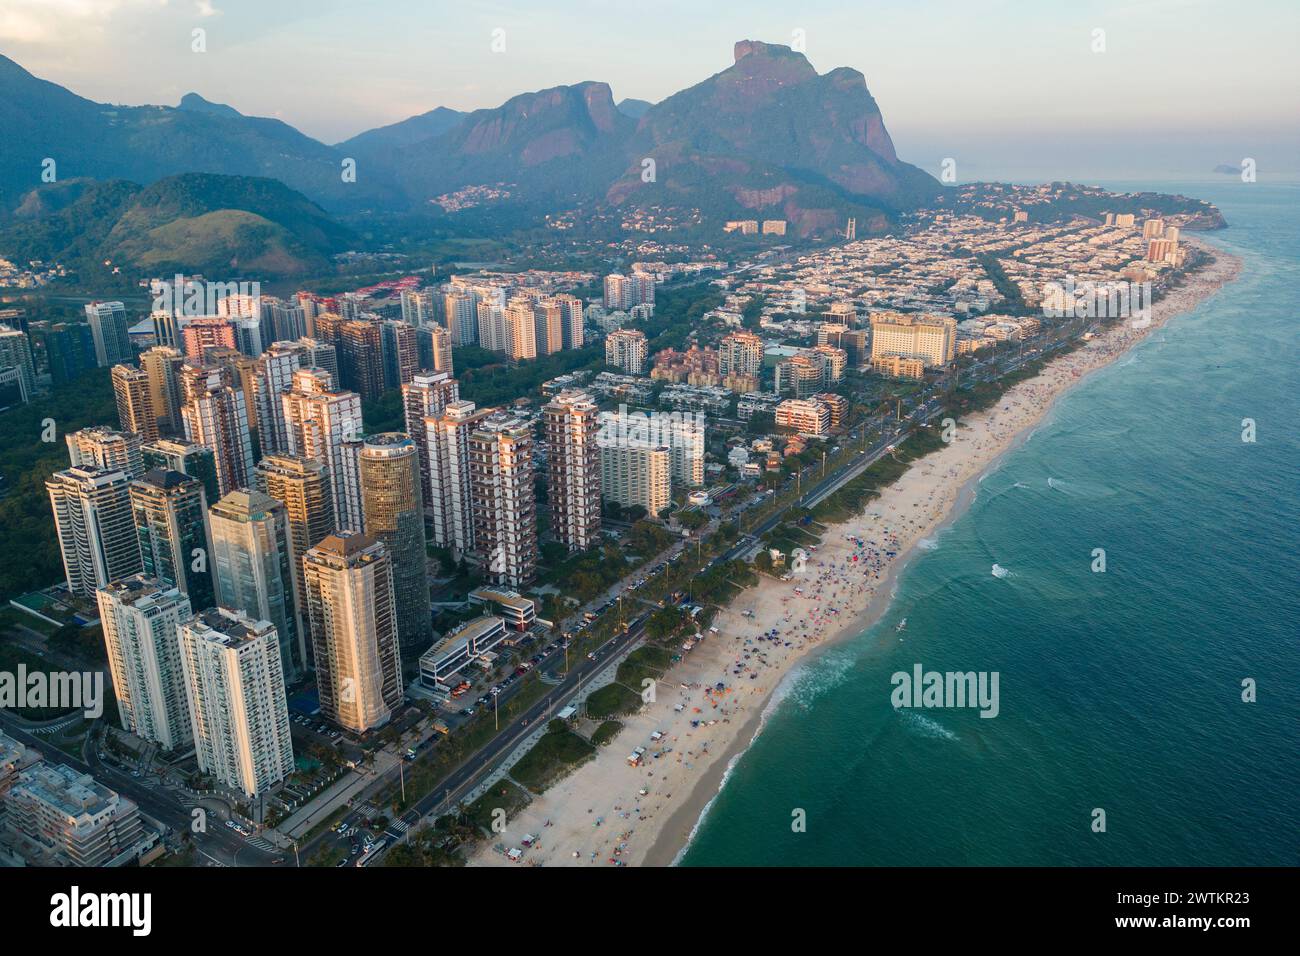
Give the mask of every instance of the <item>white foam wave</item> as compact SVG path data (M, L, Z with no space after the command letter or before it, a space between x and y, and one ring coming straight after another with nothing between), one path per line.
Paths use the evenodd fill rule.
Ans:
M909 710L900 711L905 726L919 735L933 739L949 740L954 742L959 740L957 735L933 719Z
M1011 571L994 562L991 569L991 572L994 577L1001 579L1005 578L1011 575Z

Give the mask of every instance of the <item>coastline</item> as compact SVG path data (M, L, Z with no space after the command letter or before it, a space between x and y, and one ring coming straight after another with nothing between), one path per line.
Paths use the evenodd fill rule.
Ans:
M673 865L687 848L734 765L762 730L765 721L805 664L841 641L861 635L888 612L899 577L926 540L959 518L976 496L979 482L1025 441L1064 395L1095 372L1108 367L1157 328L1208 299L1239 274L1242 262L1230 253L1197 243L1213 260L1153 306L1151 325L1139 330L1124 322L1045 366L1037 376L1010 387L996 405L961 420L955 441L916 461L857 516L826 527L806 574L787 582L765 577L718 612L712 633L663 678L659 700L627 718L616 740L527 806L495 840L484 841L470 857L470 865L504 865L507 861L492 845L516 846L524 833L542 835L523 860L532 865ZM657 758L636 769L623 758L634 747L660 748ZM776 627L781 633L776 640L754 633ZM648 742L655 730L664 734L657 745ZM710 690L721 680L724 692Z

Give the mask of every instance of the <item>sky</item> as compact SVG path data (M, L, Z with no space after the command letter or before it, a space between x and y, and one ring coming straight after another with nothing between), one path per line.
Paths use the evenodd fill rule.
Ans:
M657 101L731 65L733 41L745 38L800 45L819 72L847 65L864 73L901 157L935 173L946 158L955 159L959 179L1207 175L1216 164L1255 159L1261 175L1300 172L1300 4L1290 0L1135 0L856 0L846 1L554 0L526 2L445 2L441 0L0 0L0 51L36 74L94 100L122 104L174 104L189 90L252 115L274 116L327 143L440 106L463 110L497 106L516 93L587 80L608 81L616 97ZM205 31L205 53L192 50L195 29Z

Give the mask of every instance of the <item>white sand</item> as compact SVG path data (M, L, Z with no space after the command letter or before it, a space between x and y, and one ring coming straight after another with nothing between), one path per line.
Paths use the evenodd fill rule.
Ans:
M968 500L975 481L1044 416L1055 399L1089 373L1108 364L1171 317L1189 309L1235 276L1241 266L1236 258L1218 252L1216 260L1155 306L1150 327L1138 330L1125 323L1047 366L1038 376L1012 387L997 405L963 420L952 443L916 462L857 518L826 528L805 573L785 583L769 578L738 596L713 622L720 632L707 637L660 681L656 702L624 721L624 730L591 761L532 801L495 839L484 841L470 857L471 865L511 865L493 845L515 846L525 833L539 837L539 844L524 852L523 864L605 866L615 859L630 865L667 865L673 861L720 784L728 762L743 751L760 728L763 709L782 679L813 649L840 637L857 635L886 609L894 577L915 547ZM634 747L647 746L646 765L634 769L625 759ZM773 626L781 632L775 641L757 638ZM655 744L648 737L658 729L667 736ZM727 686L723 694L709 691L719 680Z

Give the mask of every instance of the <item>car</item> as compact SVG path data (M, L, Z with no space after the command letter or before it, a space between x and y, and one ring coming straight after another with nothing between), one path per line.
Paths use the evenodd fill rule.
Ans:
M475 708L467 708L462 712L465 716L470 717L474 716L475 712Z
M491 688L490 692L491 696L495 697L499 695L502 689L498 686L495 687Z
M225 825L229 828L234 829L236 825L234 821L229 819L225 821Z

